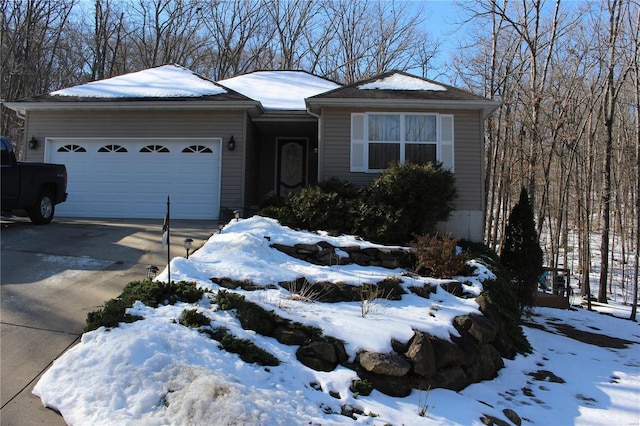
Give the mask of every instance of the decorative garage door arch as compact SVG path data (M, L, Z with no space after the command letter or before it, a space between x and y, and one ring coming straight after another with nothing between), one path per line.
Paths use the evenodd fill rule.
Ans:
M221 158L221 138L47 138L45 149L45 162L66 164L68 172L68 201L56 206L56 215L64 217L131 218L163 218L166 211L167 194L171 197L171 218L190 219L218 219L220 206Z

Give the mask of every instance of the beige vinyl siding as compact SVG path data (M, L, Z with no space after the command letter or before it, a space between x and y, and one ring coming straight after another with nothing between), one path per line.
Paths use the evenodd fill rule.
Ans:
M462 210L483 210L483 177L482 116L480 111L445 111L423 110L422 112L430 112L454 115L454 162L456 182L459 196L455 208ZM334 177L350 181L359 186L364 186L376 177L377 173L350 173L350 128L351 112L372 112L377 110L371 109L354 110L348 109L327 108L322 110L323 118L321 163L323 168L319 175L322 181ZM382 108L378 111L401 111ZM416 110L402 110L402 112L413 112Z
M455 177L459 195L456 205L457 209L464 210L484 210L483 201L484 181L483 166L484 159L483 150L483 133L481 112L459 112L455 113L454 126Z
M237 208L243 206L242 156L244 151L244 129L245 111L136 111L123 109L119 111L29 111L25 125L25 134L38 137L39 143L37 150L26 150L26 162L44 161L45 138L52 137L156 137L162 138L181 137L222 137L222 163L220 204L221 208ZM236 142L236 148L233 152L225 148L231 134Z
M319 174L320 180L326 180L335 177L344 180L348 180L359 186L364 186L374 178L377 174L365 173L350 173L350 140L351 112L361 112L345 109L322 109L323 123L322 160L321 162L323 169Z

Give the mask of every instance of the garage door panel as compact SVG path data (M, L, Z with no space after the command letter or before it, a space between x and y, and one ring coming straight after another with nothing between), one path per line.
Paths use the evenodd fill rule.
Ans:
M173 218L198 219L217 219L219 212L221 139L165 139L161 140L135 139L94 139L55 138L47 140L48 154L47 161L66 164L69 174L68 188L69 200L57 206L58 216L85 217L162 218L166 211L167 194L171 197L171 213ZM170 152L140 152L150 146L154 149L165 149ZM198 152L191 151L183 152L197 146Z

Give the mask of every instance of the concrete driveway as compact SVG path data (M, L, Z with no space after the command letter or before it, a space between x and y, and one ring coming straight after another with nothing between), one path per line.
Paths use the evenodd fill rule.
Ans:
M51 225L33 226L27 218L3 218L0 222L1 273L0 280L0 385L0 425L30 425L34 424L65 425L63 418L53 411L43 407L41 401L30 392L40 376L56 358L78 341L84 327L87 313L99 309L104 302L119 295L128 282L146 278L148 264L157 265L162 271L167 261L167 248L162 246L162 220L86 219L55 218ZM199 247L217 228L217 221L197 221L173 220L171 224L171 258L185 255L184 238L194 239L193 247Z

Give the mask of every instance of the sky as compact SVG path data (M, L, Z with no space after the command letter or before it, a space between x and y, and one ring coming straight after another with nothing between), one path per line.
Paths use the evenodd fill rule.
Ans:
M451 78L448 74L445 66L456 45L455 34L464 31L455 23L458 18L457 6L453 0L414 0L413 3L423 6L425 10L426 19L423 27L430 35L434 39L440 41L440 52L435 59L427 77L446 84L452 84ZM421 76L423 72L419 69L413 69L408 71L415 75Z
M391 337L403 343L410 339L415 328L446 340L457 333L451 322L455 316L479 312L474 297L482 290L482 282L494 276L483 264L473 260L476 271L468 277L457 277L469 297L456 297L437 286L443 280L405 275L404 270L352 265L318 266L290 257L270 246L275 243L283 244L328 242L334 246L377 246L351 236L334 237L280 226L274 219L256 217L231 221L188 258L177 257L171 260L171 281L187 280L209 291L199 302L149 307L138 302L128 311L145 319L111 329L102 328L83 334L80 343L57 359L32 390L46 406L57 409L69 424L113 425L128 424L163 425L372 425L481 425L480 417L489 415L505 420L504 410L514 410L526 424L552 424L627 425L640 423L640 325L626 320L581 309L565 310L538 308L525 318L524 331L535 352L508 361L495 379L474 384L459 392L443 389L415 390L405 398L392 398L375 390L368 396L354 394L349 388L357 373L340 365L331 372L314 371L300 363L295 356L297 347L280 344L277 340L243 329L233 311L221 310L211 298L220 288L211 277L226 277L264 285L304 277L313 282L326 280L356 285L375 283L391 275L400 278L403 286L432 285L437 290L426 299L408 292L399 300L375 299L367 315L362 315L360 302L323 303L296 299L283 287L247 292L235 289L247 299L284 318L322 328L325 335L342 339L351 361L359 350L387 353L392 351ZM183 311L193 309L210 318L212 327L226 327L233 335L250 341L276 356L282 363L272 368L245 363L203 333L177 323ZM565 337L556 326L560 324L630 341L626 348L601 347ZM613 302L601 310L628 317L629 307ZM363 412L351 418L339 414L344 406L355 407ZM167 281L167 268L156 279Z

